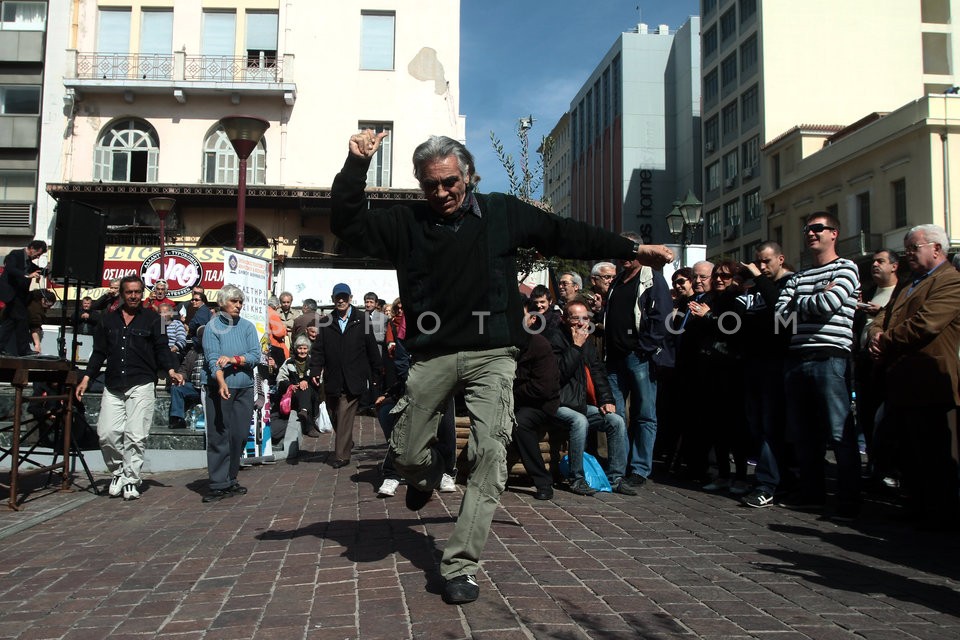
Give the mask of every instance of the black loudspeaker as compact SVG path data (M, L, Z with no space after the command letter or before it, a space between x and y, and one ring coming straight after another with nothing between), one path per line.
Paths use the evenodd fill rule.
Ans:
M50 268L52 277L56 279L68 279L84 284L98 286L102 284L106 229L106 215L100 210L89 205L74 201L60 201L57 206L53 244L50 250L51 256Z

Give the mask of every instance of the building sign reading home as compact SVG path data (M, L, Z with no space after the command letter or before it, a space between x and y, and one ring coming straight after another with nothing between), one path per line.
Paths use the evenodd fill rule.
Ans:
M653 184L653 171L641 169L639 173L640 185L640 217L652 216L654 211Z
M224 249L219 247L167 247L164 252L165 277L168 284L168 297L177 301L189 298L191 289L197 285L208 292L218 290L224 285ZM137 275L144 279L147 288L151 289L161 277L160 251L158 247L122 246L108 246L105 250L101 287L81 293L95 297L104 291L112 279L133 275ZM273 261L273 248L245 248L246 253Z

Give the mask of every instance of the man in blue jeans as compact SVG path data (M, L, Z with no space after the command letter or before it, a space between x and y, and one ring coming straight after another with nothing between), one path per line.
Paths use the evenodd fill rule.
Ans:
M607 370L618 415L626 421L626 402L630 400L628 474L624 481L634 488L644 486L652 470L653 451L657 430L656 400L657 396L656 365L673 366L673 355L666 347L667 323L673 307L670 291L661 271L642 266L640 262L632 258L621 260L622 271L610 286L604 320L604 329ZM642 241L638 233L626 232L621 235L635 242Z
M593 327L586 304L577 299L568 302L564 311L565 327L551 334L549 339L558 363L560 379L560 405L555 414L559 424L569 429L569 458L571 481L570 490L580 495L593 495L597 491L587 483L584 474L583 457L588 429L592 428L607 433L607 476L613 491L626 495L637 495L636 491L623 480L626 463L626 433L623 419L617 414L607 376L590 337Z
M825 454L828 441L832 445L837 461L837 508L835 517L846 519L854 517L859 513L860 459L855 428L850 413L851 398L848 371L853 342L853 322L860 286L857 264L839 256L835 248L841 225L833 214L825 211L810 214L803 228L807 249L812 257L812 266L789 277L778 298L776 310L790 336L784 373L788 439L795 445L799 466L799 491L778 503L789 508L821 508L826 502Z

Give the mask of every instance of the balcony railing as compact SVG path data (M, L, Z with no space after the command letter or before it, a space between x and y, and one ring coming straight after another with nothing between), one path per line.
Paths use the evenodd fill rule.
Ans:
M257 57L194 56L193 56L186 56L184 79L194 81L241 82L279 82L283 77L282 70L283 66L282 61L274 57L261 56Z
M77 77L85 79L128 80L174 80L174 55L146 54L124 54L82 53L77 55Z
M284 76L285 65L289 76L292 71L293 56L278 58L264 55L236 57L230 56L186 55L181 51L171 55L153 54L130 54L76 53L76 78L83 79L138 81L170 81L275 83L292 81Z

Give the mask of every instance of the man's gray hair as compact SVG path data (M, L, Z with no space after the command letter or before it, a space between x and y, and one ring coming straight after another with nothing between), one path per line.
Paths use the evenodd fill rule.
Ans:
M923 224L912 227L905 237L905 245L906 243L906 238L916 233L921 233L924 237L926 242L933 242L939 244L943 253L948 253L950 249L950 240L942 226L931 224Z
M591 276L597 276L601 275L601 269L611 269L616 270L616 265L610 262L598 262L593 265L591 269Z
M580 289L582 289L583 285L581 276L577 273L573 271L567 271L560 274L561 279L564 276L569 275L574 284Z
M703 264L708 265L711 271L712 271L715 265L711 262L706 260L702 260L695 263L694 264L692 268L695 270L699 266Z
M423 170L426 164L432 161L454 156L457 160L462 177L469 183L475 173L475 163L472 155L463 144L451 138L444 136L431 136L428 140L420 144L413 153L414 176L419 182L422 178Z
M231 284L226 284L218 291L217 300L218 305L223 306L228 301L234 299L242 301L245 301L245 296L242 290L238 287Z
M281 298L288 297L289 297L292 302L293 297L292 293L288 291L284 291L279 294L278 298L283 299Z
M280 307L280 302L278 296L272 295L268 299L267 304L270 308L277 309Z
M304 313L316 311L318 306L317 300L310 298L305 298L301 304L301 308Z
M625 231L620 233L620 236L637 243L643 244L643 240L642 236L638 233L633 231Z

